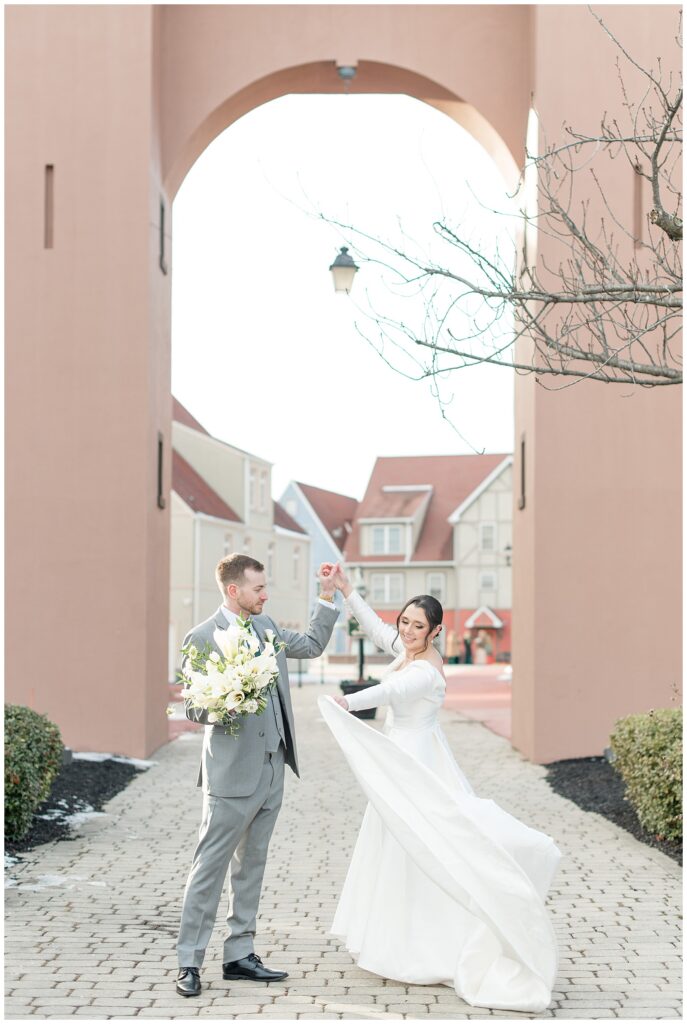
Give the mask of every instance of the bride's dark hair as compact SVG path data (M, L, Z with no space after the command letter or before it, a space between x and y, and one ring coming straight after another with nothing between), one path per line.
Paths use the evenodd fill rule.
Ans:
M437 626L442 624L443 618L443 609L441 604L437 599L430 595L419 595L408 600L401 610L397 618L396 624L397 628L397 640L400 633L400 621L403 614L410 605L415 605L423 610L429 623L429 627L425 644L423 650L427 650L429 646L429 637L432 632Z

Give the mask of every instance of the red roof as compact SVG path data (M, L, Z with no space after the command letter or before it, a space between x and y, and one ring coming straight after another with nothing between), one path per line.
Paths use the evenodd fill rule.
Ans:
M306 535L307 537L307 532L296 522L276 500L273 501L274 524L288 530Z
M407 518L412 517L427 499L430 492L426 489L418 491L413 490L395 491L381 491L375 495L371 496L370 503L366 510L364 518Z
M242 522L240 518L233 510L205 481L177 451L173 449L172 456L172 488L183 501L195 511L218 518L235 522Z
M348 526L352 524L359 503L357 499L341 494L302 483L297 481L296 483L339 549L342 550L349 534Z
M414 508L418 507L426 492L384 492L383 487L393 485L415 486L432 485L432 492L420 535L410 558L410 562L451 561L453 557L453 529L447 518L508 455L502 454L460 455L381 457L376 460L365 495L358 507L352 531L346 546L346 560L353 563L376 562L403 562L406 555L360 555L360 519L375 518L388 518L387 508L396 506L388 499L400 498L404 493L415 500Z
M172 396L173 406L173 420L183 424L209 436L209 432L202 426L174 396Z

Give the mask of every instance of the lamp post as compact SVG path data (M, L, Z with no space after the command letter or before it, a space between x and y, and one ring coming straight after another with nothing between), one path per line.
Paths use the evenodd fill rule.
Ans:
M378 679L365 681L364 674L364 639L357 621L352 616L348 621L348 632L350 637L358 640L358 681L344 680L340 683L340 688L344 696L356 693L362 689L365 689L376 684ZM376 712L376 707L352 712L354 716L363 719L374 719ZM358 566L355 588L363 598L367 590L362 581L362 573Z
M358 679L359 683L364 683L364 646L365 640L363 634L358 637L359 652L358 650ZM362 598L364 599L366 592L366 588L362 581L362 577L360 577L360 581L356 589Z
M335 292L350 294L352 288L355 275L359 269L350 255L347 247L342 247L339 253L330 267L334 283Z

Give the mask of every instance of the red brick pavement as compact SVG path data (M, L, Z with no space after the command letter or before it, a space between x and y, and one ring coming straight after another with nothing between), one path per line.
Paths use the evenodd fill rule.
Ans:
M483 666L445 665L444 669L447 681L447 688L444 706L448 709L457 711L466 716L481 722L493 732L508 739L511 737L511 685L510 666L493 664Z

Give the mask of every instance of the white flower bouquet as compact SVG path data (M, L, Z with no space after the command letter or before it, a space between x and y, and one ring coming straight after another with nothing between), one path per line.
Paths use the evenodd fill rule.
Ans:
M241 717L250 714L260 715L267 706L269 692L274 686L279 674L276 654L287 645L276 640L272 630L265 631L265 643L262 652L257 638L249 628L249 623L239 618L236 625L230 625L226 630L216 629L213 637L220 654L208 644L202 653L193 645L182 648L183 668L180 678L184 685L183 699L190 702L192 708L208 712L207 723L225 726L233 736L239 731Z

